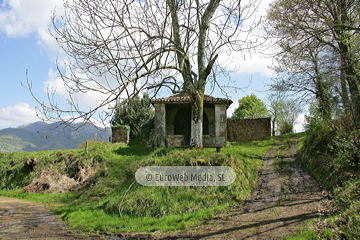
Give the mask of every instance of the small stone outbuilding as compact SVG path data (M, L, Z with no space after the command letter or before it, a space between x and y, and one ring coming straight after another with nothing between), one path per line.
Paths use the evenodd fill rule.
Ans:
M153 99L152 103L155 109L155 127L154 132L155 146L160 147L189 147L191 134L191 109L190 96L183 94L179 94L165 98ZM205 94L204 99L203 126L203 147L214 147L218 148L224 146L227 140L227 117L226 112L228 107L232 104L231 100L223 98L216 98Z

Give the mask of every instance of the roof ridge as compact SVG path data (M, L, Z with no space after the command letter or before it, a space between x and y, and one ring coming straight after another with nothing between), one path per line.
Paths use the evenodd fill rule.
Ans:
M189 94L184 93L180 93L178 94L163 98L153 99L151 101L152 103L167 102L188 102L190 101L190 97ZM210 95L204 94L204 102L225 102L229 104L227 105L231 105L233 101L229 99L225 98L217 98Z

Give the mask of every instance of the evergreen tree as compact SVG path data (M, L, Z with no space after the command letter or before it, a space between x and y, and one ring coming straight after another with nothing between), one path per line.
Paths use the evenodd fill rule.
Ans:
M151 101L150 97L146 94L144 94L142 99L138 96L135 97L125 105L121 105L120 107L116 109L115 114L111 121L111 125L128 125L130 128L130 139L134 139L139 136L142 126L152 121L154 117L154 111L151 105Z

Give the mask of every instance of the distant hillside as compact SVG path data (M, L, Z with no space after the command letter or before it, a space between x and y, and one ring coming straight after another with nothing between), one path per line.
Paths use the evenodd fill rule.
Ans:
M87 140L92 139L96 136L97 140L109 141L112 132L108 129L102 129L100 130L91 124L87 124L77 131L70 131L77 128L81 124L71 124L72 129L67 129L57 134L53 135L57 131L56 126L58 126L62 123L58 122L46 126L43 122L36 122L30 124L24 125L17 128L7 128L0 131L0 152L11 152L34 151L69 149L75 149L80 144ZM51 136L47 138L46 136Z

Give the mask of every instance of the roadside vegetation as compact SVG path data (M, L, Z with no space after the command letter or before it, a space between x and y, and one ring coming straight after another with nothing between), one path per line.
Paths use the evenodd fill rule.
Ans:
M346 118L324 122L319 122L313 121L307 133L307 137L303 139L303 146L300 151L300 158L303 165L313 174L315 178L321 182L326 189L323 196L327 198L322 207L325 208L315 226L319 236L325 239L360 239L360 155L360 131L351 127L352 125L346 122Z
M89 144L87 154L84 145L75 150L50 151L22 153L0 153L0 176L1 186L0 195L20 198L36 202L46 203L63 218L72 229L92 232L111 233L131 231L142 232L162 231L181 229L194 224L199 220L205 219L249 195L254 187L262 167L262 158L274 143L274 138L264 141L241 143L230 143L217 154L214 149L191 150L187 149L159 149L155 150L139 145L112 144L103 142ZM134 173L139 167L148 165L170 166L212 165L232 166L237 175L237 179L232 185L224 187L144 187L135 182ZM30 184L32 180L44 171L56 171L80 182L80 170L91 168L96 169L96 173L89 179L76 191L49 193L45 190L39 193L28 193L23 191L24 187ZM25 168L23 161L25 159L35 158L38 162L33 171Z
M351 128L351 124L346 124L345 119L333 120L326 123L317 119L310 119L307 132L299 134L292 134L282 135L283 140L276 154L275 160L275 166L280 175L287 181L290 168L289 163L286 159L286 154L295 137L299 138L298 151L298 159L301 163L322 185L324 189L323 194L323 199L319 211L319 217L313 220L309 220L305 227L295 235L287 237L286 240L319 239L360 239L360 191L360 132Z
M304 228L300 230L297 235L287 237L286 240L307 239L360 239L360 197L360 134L359 130L354 129L351 124L347 123L345 118L334 120L324 121L317 118L312 118L308 120L307 132L302 134L298 134L300 141L298 145L298 158L301 163L322 185L324 189L323 194L323 199L319 211L319 218L314 220L310 220ZM286 179L289 166L284 154L292 142L291 135L285 135L282 143L277 152L275 160L275 165L280 174Z

